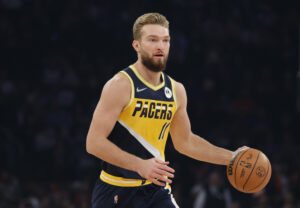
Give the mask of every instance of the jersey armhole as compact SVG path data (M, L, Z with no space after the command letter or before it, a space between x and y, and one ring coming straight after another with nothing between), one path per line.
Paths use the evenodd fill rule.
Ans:
M173 96L174 96L174 100L176 108L177 110L177 99L176 95L175 82L171 77L169 77L171 81Z
M130 76L129 76L127 72L123 71L119 71L122 73L127 76L127 77L129 80L131 84L131 94L130 99L128 103L124 108L122 111L126 110L131 104L135 95L134 85L132 80Z

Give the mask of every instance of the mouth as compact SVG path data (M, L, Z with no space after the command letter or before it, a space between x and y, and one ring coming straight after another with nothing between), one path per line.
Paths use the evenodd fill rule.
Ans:
M164 56L164 54L160 53L156 54L153 56L156 58L163 58Z

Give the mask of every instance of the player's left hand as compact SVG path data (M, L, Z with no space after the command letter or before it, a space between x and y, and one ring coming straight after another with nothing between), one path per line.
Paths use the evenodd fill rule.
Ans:
M165 186L165 182L166 183L172 184L172 180L169 178L174 178L174 174L175 170L167 165L170 163L160 160L156 158L152 158L150 159L144 160L140 160L141 162L137 164L138 168L137 171L139 175L148 180L159 186Z
M235 160L234 159L237 155L239 153L248 149L250 148L247 146L243 146L241 147L240 147L236 150L233 152L233 155L228 164L229 164L231 160Z

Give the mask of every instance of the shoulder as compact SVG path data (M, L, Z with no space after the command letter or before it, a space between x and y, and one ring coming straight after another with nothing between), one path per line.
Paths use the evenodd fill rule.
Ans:
M129 102L131 93L131 84L129 78L124 74L120 72L116 73L111 79L107 81L102 90L102 93L101 98L109 103L112 103L124 106Z
M120 72L119 72L113 76L110 80L108 80L104 86L104 89L102 90L117 91L122 92L126 92L126 91L130 92L131 86L130 80L129 79L124 73Z
M173 77L168 76L170 79L175 88L176 92L179 93L185 92L185 88L183 84L182 83L177 81L172 78Z
M106 84L107 85L113 85L122 86L124 87L129 86L130 88L131 84L130 86L130 81L128 77L123 73L121 72L123 71L121 71L116 74L109 80L108 81Z

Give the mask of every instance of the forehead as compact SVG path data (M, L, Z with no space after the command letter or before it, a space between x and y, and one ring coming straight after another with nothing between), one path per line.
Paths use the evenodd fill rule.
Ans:
M156 36L163 37L169 36L169 32L168 28L164 27L160 25L154 24L147 24L149 25L144 25L141 31L142 33L141 32L142 37L152 36Z

